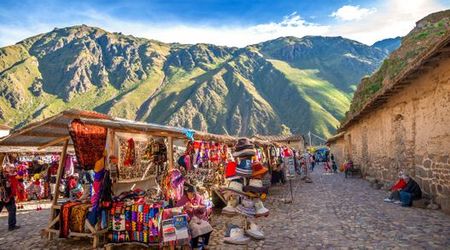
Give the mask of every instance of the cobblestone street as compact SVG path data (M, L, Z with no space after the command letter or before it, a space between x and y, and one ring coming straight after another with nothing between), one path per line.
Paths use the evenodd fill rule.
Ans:
M438 211L413 208L404 208L394 204L384 203L385 191L372 189L367 181L357 178L344 179L342 174L326 175L318 169L311 175L314 183L307 183L297 180L293 181L294 199L293 204L285 204L280 200L289 194L289 185L272 187L270 196L265 204L270 210L270 217L257 219L257 224L261 226L266 235L266 239L261 241L253 241L248 245L248 249L311 249L358 248L381 249L392 248L403 249L407 248L416 249L445 249L450 247L450 216ZM56 240L48 242L40 237L40 231L48 221L49 210L35 211L34 205L27 205L28 211L18 213L18 222L22 226L19 230L12 232L7 232L7 214L2 211L0 219L0 249L90 249L89 241L81 240ZM232 222L238 225L243 225L240 217L229 218L218 215L213 217L211 223L215 229L212 235L210 249L245 249L245 247L229 245L222 243L224 231L227 223Z

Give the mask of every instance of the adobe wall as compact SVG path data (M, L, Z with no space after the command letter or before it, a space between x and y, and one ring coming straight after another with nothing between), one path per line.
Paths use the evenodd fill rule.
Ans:
M336 163L338 167L341 166L346 159L345 154L344 143L343 139L339 138L340 139L336 139L334 142L330 143L330 151L334 156Z
M443 210L450 213L450 163L449 159L450 143L450 58L444 60L436 67L425 72L404 89L390 98L386 103L347 129L344 137L341 141L345 146L344 152L351 156L354 162L361 165L364 174L372 176L383 181L394 181L399 170L406 170L419 184L424 192L434 198L437 203L441 204Z

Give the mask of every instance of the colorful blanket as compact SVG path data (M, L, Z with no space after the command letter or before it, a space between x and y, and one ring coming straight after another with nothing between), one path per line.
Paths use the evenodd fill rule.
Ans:
M85 223L87 214L89 210L90 204L80 204L82 205L77 205L73 207L72 206L72 210L70 214L70 221L69 226L70 224L70 230L74 232L79 232L81 233L85 231Z
M122 202L115 202L110 212L110 233L109 237L112 242L125 242L132 241L146 243L146 244L159 242L159 221L160 207L155 204L137 204L127 205Z
M74 147L78 162L84 169L93 169L97 160L102 159L105 148L107 133L107 129L103 127L92 125L82 123L79 119L76 119L71 122L69 131L71 137L74 144Z
M72 208L82 203L78 202L67 202L61 206L60 215L60 238L67 238L69 234L70 228L70 224L71 214Z

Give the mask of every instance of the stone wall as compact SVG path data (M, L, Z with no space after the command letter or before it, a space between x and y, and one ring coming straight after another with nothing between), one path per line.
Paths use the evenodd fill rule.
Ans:
M438 66L425 72L404 89L390 98L386 103L354 124L345 131L345 135L331 145L337 148L344 146L344 154L348 154L356 164L361 165L364 174L374 177L381 181L391 182L395 180L400 170L405 170L418 182L425 194L431 197L442 206L443 210L450 213L450 167L449 162L450 140L450 59L445 59L440 62Z

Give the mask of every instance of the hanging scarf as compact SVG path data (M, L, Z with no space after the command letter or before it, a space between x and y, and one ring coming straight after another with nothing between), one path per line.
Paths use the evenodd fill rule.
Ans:
M134 165L136 156L135 151L135 143L133 139L131 138L127 140L128 146L127 148L124 162L124 166L130 167Z

